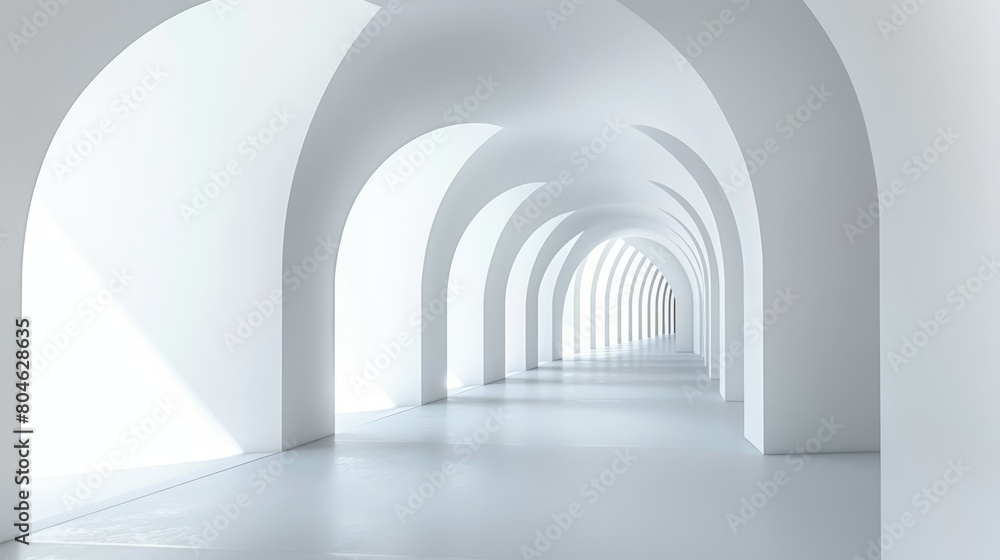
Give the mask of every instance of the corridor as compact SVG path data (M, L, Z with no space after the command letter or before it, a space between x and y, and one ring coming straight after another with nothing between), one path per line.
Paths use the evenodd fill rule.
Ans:
M448 399L352 427L344 433L138 499L34 534L31 548L5 544L8 559L167 560L196 557L211 560L431 559L636 559L845 560L864 553L879 526L879 457L877 453L763 456L743 437L743 403L724 403L716 382L699 381L700 368L690 355L673 353L671 335L589 352L454 395ZM816 418L817 440L802 443L805 448L837 435L836 419Z

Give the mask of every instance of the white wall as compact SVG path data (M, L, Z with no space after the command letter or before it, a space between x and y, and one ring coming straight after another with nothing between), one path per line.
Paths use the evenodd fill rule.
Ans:
M462 235L455 252L449 277L449 282L462 287L461 296L448 303L447 324L453 327L447 329L447 369L450 388L479 385L484 381L482 367L483 341L483 301L485 293L485 284L493 251L505 226L516 208L536 189L542 185L532 183L503 192L487 204L476 216Z
M530 235L518 252L511 268L506 288L505 307L505 330L506 374L524 371L527 367L526 350L526 317L528 285L532 269L545 241L566 216L564 215L545 222ZM453 325L453 328L461 329L461 325Z
M95 10L62 10L56 20L50 21L43 36L35 37L29 45L21 45L17 50L0 48L0 60L13 76L38 76L38 68L47 68L43 78L16 80L0 90L0 105L6 125L20 134L0 135L0 157L3 162L4 179L10 187L0 190L0 290L0 313L13 318L21 313L22 261L25 226L32 193L44 156L61 121L79 94L106 65L127 46L156 25L199 2L195 0L165 0L154 5L142 5L126 0L110 0L103 5L117 15L107 19L104 12ZM0 14L4 21L16 21L37 11L38 4L29 0L0 3ZM12 438L8 434L0 450L4 464L14 465L15 457ZM17 488L11 482L1 485L4 503L13 503ZM0 538L14 538L14 528L11 523L1 523ZM13 385L0 386L0 394L8 401L13 399ZM12 339L9 351L15 351Z
M482 79L493 77L503 85L480 102L471 120L499 125L514 139L542 144L548 166L528 167L492 140L481 151L506 166L476 166L516 177L502 185L494 174L461 173L462 184L491 192L484 201L473 196L471 215L503 189L535 181L550 181L572 169L571 155L581 142L591 142L610 123L640 122L667 129L695 147L721 175L741 156L724 117L696 73L678 71L671 56L675 51L639 19L615 3L602 4L576 21L585 23L555 35L545 28L517 36L496 32L520 24L537 9L529 3L478 5L455 3L409 4L351 64L335 75L317 113L296 172L285 234L286 261L291 261L315 229L338 231L360 188L374 170L402 142L440 126L443 110L473 93ZM323 342L336 334L328 318L335 301L325 288L333 280L324 276L304 290L302 300L285 305L284 371L295 377L283 380L284 425L293 432L322 434L330 428L324 424L328 391L313 391L332 368L332 359L323 349ZM579 57L574 44L593 46L594 34L587 30L597 22L639 34L647 48L630 49L627 65L609 56L598 70L591 57ZM619 178L623 170L632 170L640 182L651 178L673 183L677 174L661 172L667 159L661 148L658 159L638 158L638 151L608 150L607 178ZM444 332L437 332L438 362L424 354L424 391L428 394L443 388ZM465 35L462 52L440 48L437 39L445 41L457 23L480 32ZM592 91L586 107L568 107L561 101L563 92ZM560 69L541 82L533 70L539 63L537 53L546 53L545 65ZM486 348L489 364L500 364L506 350L501 343L498 353ZM623 46L608 36L601 36L602 46L621 50ZM487 341L502 339L503 328L496 336L486 333ZM412 54L410 61L397 56L403 50ZM425 266L424 290L431 290ZM493 365L487 367L487 380L494 377ZM694 107L705 116L692 119ZM409 84L405 90L392 86L397 83ZM541 161L529 153L528 162ZM433 36L435 41L418 41Z
M335 384L337 412L357 412L423 404L421 369L421 338L424 331L447 313L447 303L463 296L456 286L443 286L431 301L423 300L418 279L423 269L428 240L440 203L458 171L471 155L499 129L494 126L479 124L462 124L427 133L403 146L384 162L368 181L356 199L345 223L337 261L335 288L336 307Z
M748 434L759 447L771 451L787 449L813 428L801 421L819 411L847 414L856 428L829 450L871 449L876 406L870 390L860 400L851 388L874 386L869 365L873 325L873 258L878 253L869 247L860 253L845 251L826 230L831 219L867 187L866 146L848 143L863 131L848 90L845 104L809 128L815 133L791 145L760 174L760 213L768 259L763 285L747 275L747 299L767 297L790 281L827 294L839 290L852 295L860 310L849 318L838 315L843 308L816 296L782 334L768 333L768 384L759 371L748 388ZM609 83L620 89L595 95L595 113L625 108L626 117L680 131L687 142L712 156L711 167L723 177L739 155L725 121L727 117L744 149L753 149L762 134L772 128L773 118L798 98L811 79L832 76L839 89L845 83L822 35L799 4L764 1L707 56L694 62L719 100L726 118L684 120L696 102L706 90L695 74L671 69L675 53L650 31L651 26L678 45L699 20L731 2L706 2L684 6L637 0L625 3L647 20L649 26L610 2L575 22L613 24L617 30L645 33L651 47L640 51L650 59L628 58L629 64L613 63L596 73L589 58L547 60L561 71L545 87L590 92L590 87ZM370 67L340 74L327 91L327 106L313 128L296 177L299 193L293 196L281 270L298 264L312 248L318 230L331 232L338 243L347 212L370 173L401 144L438 126L440 99L461 100L477 74L499 68L535 84L536 73L518 74L518 68L535 68L514 57L503 61L471 55L471 47L459 56L476 62L461 70L434 57L431 63L377 73L405 81L412 74L414 87L401 91L362 79L373 74ZM281 383L283 435L318 436L332 432L332 358L324 350L333 336L332 270L321 271L299 300L285 307L283 366L291 374ZM398 60L398 47L415 45L410 34L441 36L456 20L489 28L522 20L524 13L495 7L480 14L465 14L460 7L433 4L407 25L401 22L363 54L366 60ZM528 52L532 63L539 52L574 53L545 32L526 48L520 36L515 49L498 48L493 42L482 42L483 52ZM531 116L554 114L553 123L579 115L562 115L562 95L550 95L556 106L533 105ZM483 121L523 118L524 102L509 103L518 113L483 112ZM592 40L580 25L558 36ZM681 75L698 83L694 88L663 87L679 84ZM607 80L606 72L632 79L642 74L643 81ZM745 206L751 198L746 190L732 201ZM600 84L574 81L579 76L600 80ZM622 95L619 103L603 103L612 94ZM317 195L334 183L336 194ZM836 351L845 345L856 349L851 354ZM733 69L754 68L753 77ZM348 157L354 148L367 159ZM823 362L815 362L815 353L825 353ZM813 214L801 211L805 207L819 209ZM764 357L747 355L748 363ZM441 28L426 29L428 20ZM332 152L345 160L330 161ZM806 185L809 195L798 198Z
M609 320L605 311L606 305L605 296L611 281L611 268L617 256L623 248L624 243L619 240L614 240L606 245L599 257L591 285L592 289L588 299L593 326L593 331L590 338L590 348L593 349L605 347L605 333Z
M843 239L841 215L848 214L875 189L874 167L860 108L844 66L809 9L801 3L771 0L745 3L737 18L702 56L691 56L690 62L712 91L740 143L746 161L761 160L751 175L764 256L760 290L756 292L763 309L747 309L746 320L759 320L770 314L779 291L791 289L800 299L763 335L763 355L747 354L745 424L747 438L765 453L789 453L813 436L824 418L835 416L847 426L823 451L874 451L879 449L878 356L878 246L851 246ZM730 0L665 5L654 0L622 0L625 4L677 46L682 44L705 20L735 6ZM804 106L807 117L798 129L781 119ZM736 207L747 193L737 185L728 197ZM849 314L834 294L849 294L854 304ZM836 92L823 103L813 88ZM756 279L748 274L744 284L756 291ZM749 367L757 360L763 360L763 368Z
M1000 96L1000 37L996 32L1000 4L993 2L921 2L915 14L895 13L894 4L912 10L913 2L879 0L807 1L833 39L858 90L871 138L882 198L881 223L861 217L876 200L874 191L856 201L857 208L843 214L843 223L857 229L842 232L845 242L855 250L881 242L881 292L882 512L886 559L991 558L1000 550L1000 537L995 529L995 505L1000 498L1000 445L1000 419L995 397L1000 391L1000 355L996 351L1000 297L1000 278L981 282L981 291L970 299L959 291L960 284L980 289L979 273L995 274L982 264L997 255L1000 238L996 217L1000 202L994 154L1000 151L998 100ZM890 532L908 513L916 526L903 528L899 539ZM971 469L959 479L948 465L959 463ZM958 135L953 143L937 140L942 129ZM904 351L904 340L916 340L923 347ZM865 558L868 543L857 543L858 554ZM935 483L948 493L940 498L933 490ZM934 164L916 161L925 151ZM919 497L925 488L931 488L931 499Z
M696 285L688 280L687 270L675 256L662 250L645 240L630 240L638 249L655 263L671 281L677 301L676 325L677 329L674 346L675 352L700 354L697 343L702 323L701 319L703 309Z
M606 309L609 345L621 344L620 335L625 316L622 307L622 301L625 289L625 277L636 253L636 249L628 244L624 244L612 271L612 276L608 284L609 295L606 302Z
M538 304L537 308L538 326L538 339L537 352L539 365L553 360L553 336L555 328L561 328L554 321L551 311L553 307L553 297L556 280L564 266L569 253L583 234L579 233L563 245L558 251L544 271L538 292Z
M53 138L35 189L25 240L23 304L35 319L39 356L35 392L39 476L84 473L117 451L124 456L118 469L219 458L247 451L279 450L280 314L271 294L282 287L280 264L283 213L297 156L321 93L340 62L340 52L328 44L331 34L349 41L372 13L372 6L358 2L332 8L300 1L286 5L252 4L223 19L208 4L181 13L128 47L98 74L76 101ZM136 426L143 432L137 444L123 434ZM264 32L276 38L278 46L256 40Z

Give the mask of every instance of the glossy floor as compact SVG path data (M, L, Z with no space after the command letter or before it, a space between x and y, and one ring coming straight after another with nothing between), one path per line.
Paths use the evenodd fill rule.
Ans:
M662 338L594 352L573 361L558 362L448 399L351 428L340 435L203 478L39 532L30 547L3 545L9 558L96 560L174 560L196 556L210 560L431 559L635 559L843 560L861 555L879 530L879 454L845 454L808 457L762 456L742 437L742 404L722 402L715 385L701 392L692 360L670 352L670 339Z

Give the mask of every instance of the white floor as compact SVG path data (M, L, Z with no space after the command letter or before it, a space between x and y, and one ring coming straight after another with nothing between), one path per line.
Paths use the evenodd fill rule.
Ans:
M165 489L269 456L264 453L253 453L213 460L152 467L116 470L113 475L101 480L89 496L84 495L82 489L87 476L77 475L33 479L32 502L33 530L38 531L90 513L104 509Z
M172 560L196 556L210 560L432 559L711 560L845 560L864 553L867 540L879 535L879 454L822 455L803 460L781 456L762 457L741 435L742 404L721 402L716 387L690 399L685 387L696 388L696 371L684 357L669 354L669 340L659 339L598 352L574 361L559 362L432 404L356 426L337 436L188 483L36 533L30 547L8 544L0 548L10 558L45 560ZM740 500L767 502L752 516ZM743 506L746 519L734 535L731 525ZM788 477L784 486L766 484L780 471ZM214 519L222 531L206 530Z

